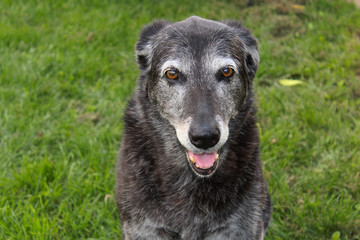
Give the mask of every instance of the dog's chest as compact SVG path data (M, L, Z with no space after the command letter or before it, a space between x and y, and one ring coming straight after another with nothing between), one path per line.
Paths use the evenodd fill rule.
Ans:
M204 239L208 240L215 239L235 239L235 236L252 236L254 230L255 222L249 216L246 222L242 222L242 211L236 208L233 213L227 215L216 212L212 212L208 209L201 209L197 207L192 208L188 205L172 207L166 207L159 205L159 207L153 209L153 211L149 212L144 222L138 222L137 229L147 229L146 232L156 232L157 236L164 236L158 239L188 239L186 240Z
M230 229L237 229L237 231L243 231L239 228L240 216L244 214L246 209L241 208L237 196L234 192L225 194L221 189L211 188L203 184L202 188L198 188L189 186L179 189L168 190L167 194L161 193L157 196L153 196L153 201L144 202L141 210L145 221L138 224L142 224L141 229L157 229L157 231L162 231L166 234L172 234L180 237L175 239L217 239L210 236L223 236L220 234L229 234ZM244 231L251 226L244 226Z

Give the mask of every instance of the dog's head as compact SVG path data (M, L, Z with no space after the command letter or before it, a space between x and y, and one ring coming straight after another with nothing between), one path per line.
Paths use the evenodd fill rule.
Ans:
M191 17L181 22L173 23L162 21L157 21L145 27L136 45L137 60L141 70L142 78L141 86L146 90L150 102L156 106L161 115L169 121L176 131L177 137L186 152L188 161L194 172L199 176L209 176L214 173L221 158L219 151L229 138L229 121L236 116L246 100L251 84L256 72L259 61L256 39L240 23L233 21L218 22L207 20L197 17Z

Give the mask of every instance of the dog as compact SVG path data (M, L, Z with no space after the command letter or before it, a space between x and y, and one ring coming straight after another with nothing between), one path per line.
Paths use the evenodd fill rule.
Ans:
M263 176L259 148L259 136L255 117L254 96L252 85L259 62L257 41L241 23L232 20L219 22L194 16L175 23L162 20L158 20L144 27L136 44L136 56L140 71L137 86L124 114L124 128L117 166L116 200L122 224L123 240L173 239L199 240L204 239L263 239L271 217L271 202L267 185Z

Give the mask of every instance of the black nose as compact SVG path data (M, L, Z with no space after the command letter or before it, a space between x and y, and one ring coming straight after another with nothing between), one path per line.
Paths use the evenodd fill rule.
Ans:
M190 140L192 144L198 148L205 149L206 149L210 148L214 146L219 142L220 136L220 132L218 128L209 127L203 126L200 127L190 128L189 135Z

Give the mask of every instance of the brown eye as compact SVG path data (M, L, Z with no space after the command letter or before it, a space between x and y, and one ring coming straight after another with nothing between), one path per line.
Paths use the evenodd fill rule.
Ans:
M222 75L227 78L231 77L233 75L234 71L232 68L224 68L222 71Z
M178 74L176 70L170 69L171 70L167 70L165 73L166 77L169 79L173 80L178 79Z

